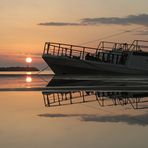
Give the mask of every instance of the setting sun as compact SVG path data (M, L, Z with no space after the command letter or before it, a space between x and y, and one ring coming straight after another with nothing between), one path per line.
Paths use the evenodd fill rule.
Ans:
M32 58L28 57L27 59L26 57L26 62L29 63L33 62L32 61Z

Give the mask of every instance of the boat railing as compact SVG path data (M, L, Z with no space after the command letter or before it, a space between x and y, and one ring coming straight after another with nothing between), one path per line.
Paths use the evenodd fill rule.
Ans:
M129 46L129 50L134 51L148 51L148 41L144 40L134 40L130 47Z
M110 53L112 51L118 52L135 51L146 51L148 48L148 41L142 40L135 40L132 44L124 43L111 42L105 41L100 42L98 48L87 47L83 46L79 46L70 44L66 44L50 42L46 42L44 47L44 51L43 54L51 54L57 56L65 56L79 58L83 60L85 60L86 55L88 54L92 54L93 56L97 56L97 54L101 52L104 53Z
M88 47L80 46L73 45L69 44L55 43L50 42L46 42L45 45L43 54L46 55L44 54L49 54L57 56L66 56L72 58L78 58L84 60L85 60L86 55L89 53L91 53L93 56L96 52L97 48Z
M124 65L126 62L128 54L128 53L129 47L132 45L125 43L121 43L109 42L103 41L102 43L101 41L98 47L99 48L94 48L90 47L80 46L68 44L56 43L50 42L46 42L45 45L43 55L47 55L60 56L67 57L69 58L83 60L96 61L113 64L119 64ZM124 53L124 54L121 53L125 52Z
M88 91L69 91L65 92L54 92L56 93L43 92L44 103L46 107L67 106L65 105L76 104L80 104L92 102L98 102L99 106L103 107L112 106L121 106L132 105L130 106L134 109L144 109L144 105L142 108L140 105L141 104L148 103L148 100L141 96L135 96L131 93L121 92L106 92ZM146 109L146 106L145 107Z
M106 41L104 41L100 42L100 44L98 45L98 49L99 51L102 50L106 50L113 51L111 50L118 51L128 51L130 46L131 46L131 44L125 43L110 42Z

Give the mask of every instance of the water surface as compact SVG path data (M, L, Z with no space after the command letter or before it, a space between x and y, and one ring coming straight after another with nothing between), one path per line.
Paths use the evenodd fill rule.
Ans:
M119 147L123 148L127 147L132 148L147 148L148 144L147 138L148 134L148 92L145 90L126 90L126 91L111 89L115 84L118 86L132 86L136 84L146 88L147 84L146 78L143 82L138 80L138 84L132 79L129 84L121 79L117 81L111 79L101 78L97 78L97 81L86 82L88 78L84 81L79 77L77 81L72 81L70 77L66 77L63 81L63 78L57 78L53 80L53 76L49 75L17 75L13 76L0 76L1 85L0 86L1 89L6 88L5 91L0 91L0 115L1 119L0 126L0 147L5 148L17 148L21 147L23 148L58 147L62 148L69 147L74 148L79 147L91 148L89 147L98 148L98 147L105 148L114 148ZM18 91L18 88L29 88L31 91ZM104 86L110 88L110 90L105 90L99 89L100 87L104 88ZM37 91L33 91L33 88L41 88ZM31 78L31 80L27 80L27 76ZM15 90L10 91L12 87ZM70 79L67 83L66 79ZM87 85L91 83L91 87Z

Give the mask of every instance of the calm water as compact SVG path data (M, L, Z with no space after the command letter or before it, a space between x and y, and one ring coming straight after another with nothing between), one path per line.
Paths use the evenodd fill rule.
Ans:
M0 82L0 118L1 116L0 125L0 148L42 148L56 147L64 148L68 147L75 148L91 148L89 147L97 148L99 147L104 148L114 148L119 147L123 148L127 147L132 148L148 148L148 143L147 139L148 133L148 103L147 78L113 78L115 79L99 77L89 77L85 78L79 77L75 79L71 77L64 78L53 78L53 76L47 75L6 75L8 76L0 75Z

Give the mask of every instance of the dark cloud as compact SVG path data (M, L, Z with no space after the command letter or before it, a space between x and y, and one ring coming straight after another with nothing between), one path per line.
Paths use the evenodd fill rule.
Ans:
M105 123L103 122L118 123L126 123L130 125L134 125L147 126L148 124L148 114L138 115L133 116L129 115L109 115L103 116L97 115L81 114L41 114L37 116L41 117L58 118L76 117L79 117L81 121L90 122L101 122Z
M126 123L131 125L135 125L136 123L136 125L147 126L148 124L148 119L147 117L148 115L146 114L142 115L133 116L127 115L123 115L107 116L95 116L97 115L93 116L84 116L82 117L82 121L89 122L107 122L118 123L123 122L121 123Z
M79 117L90 116L86 114L50 114L46 113L44 114L40 114L37 116L42 117L56 118L61 118L74 117Z
M108 17L104 18L106 17L102 18L85 18L81 20L81 23L93 25L102 24L113 24L124 25L135 24L139 25L143 25L147 26L148 24L148 14L142 14L138 15L128 15L130 16L119 18L121 17Z
M59 22L46 22L44 23L40 23L37 25L48 26L78 26L82 24L78 23L73 23Z
M40 23L37 25L50 26L82 26L93 25L106 24L127 25L133 24L137 25L141 25L148 26L148 14L141 14L139 15L130 15L126 17L109 17L93 18L84 18L80 20L81 21L77 23L61 22L52 22Z

